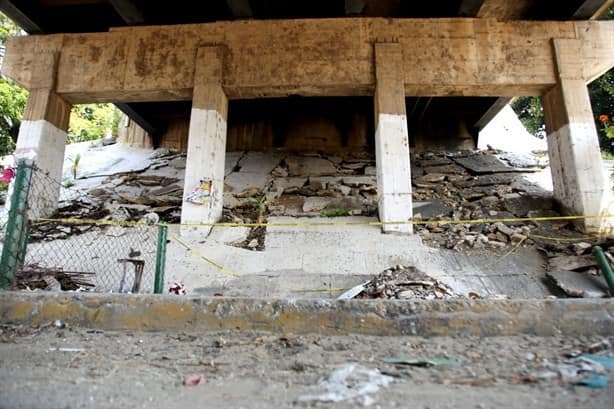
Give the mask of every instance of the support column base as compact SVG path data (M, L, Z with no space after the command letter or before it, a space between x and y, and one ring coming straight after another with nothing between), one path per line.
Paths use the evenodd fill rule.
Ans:
M384 223L393 222L406 222L411 220L412 216L412 199L411 194L386 194L379 199L378 204L379 215L380 221ZM412 234L413 232L413 224L383 224L382 229L383 233Z

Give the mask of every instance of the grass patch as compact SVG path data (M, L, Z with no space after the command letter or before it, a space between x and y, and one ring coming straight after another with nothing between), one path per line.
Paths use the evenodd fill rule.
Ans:
M351 211L351 209L345 208L326 208L321 211L320 216L323 217L340 217L349 216Z

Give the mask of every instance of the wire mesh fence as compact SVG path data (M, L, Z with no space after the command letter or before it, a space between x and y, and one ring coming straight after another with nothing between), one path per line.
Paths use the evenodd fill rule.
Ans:
M103 203L94 201L77 190L62 185L45 171L28 162L22 162L18 169L9 206L4 243L0 265L0 284L16 288L34 288L129 293L145 293L160 292L163 282L165 242L164 227L139 223L112 220Z

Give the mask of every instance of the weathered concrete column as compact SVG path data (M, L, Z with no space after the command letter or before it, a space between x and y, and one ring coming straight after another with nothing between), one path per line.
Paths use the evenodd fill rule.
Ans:
M412 219L412 196L410 158L403 75L403 58L401 45L393 43L375 43L376 84L375 101L375 139L377 174L378 207L380 221L387 222L408 221ZM387 233L393 232L409 234L413 232L413 226L409 224L392 224L383 226L383 231Z
M195 72L193 99L189 131L183 202L181 220L182 224L212 223L219 221L222 215L224 172L227 131L227 122L228 100L222 88L222 47L203 47L198 50ZM199 236L208 234L211 228L187 226L180 229L183 235Z
M29 216L34 218L49 216L57 209L61 183L62 171L71 107L72 106L55 93L55 80L59 55L55 53L40 53L33 62L32 80L22 122L20 128L14 156L16 162L23 158L33 160L38 170L33 174L29 199L30 211Z
M573 215L595 216L600 214L604 206L605 184L600 149L585 77L583 73L583 66L580 40L566 39L553 39L558 77L558 84L543 96L543 101L550 161L555 199L560 203L564 211ZM591 218L577 222L579 227L589 232L598 232L602 220Z

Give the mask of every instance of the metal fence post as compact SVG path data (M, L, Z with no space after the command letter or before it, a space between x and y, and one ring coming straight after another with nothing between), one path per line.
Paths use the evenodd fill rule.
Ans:
M9 289L12 285L17 271L22 267L25 260L28 236L27 200L31 184L33 162L24 159L20 159L18 165L13 188L13 192L10 201L10 208L6 227L3 250L0 259L0 286L5 289Z
M167 234L168 226L164 224L160 224L158 227L158 235L156 257L156 266L154 286L154 294L163 294L164 281L167 241Z

